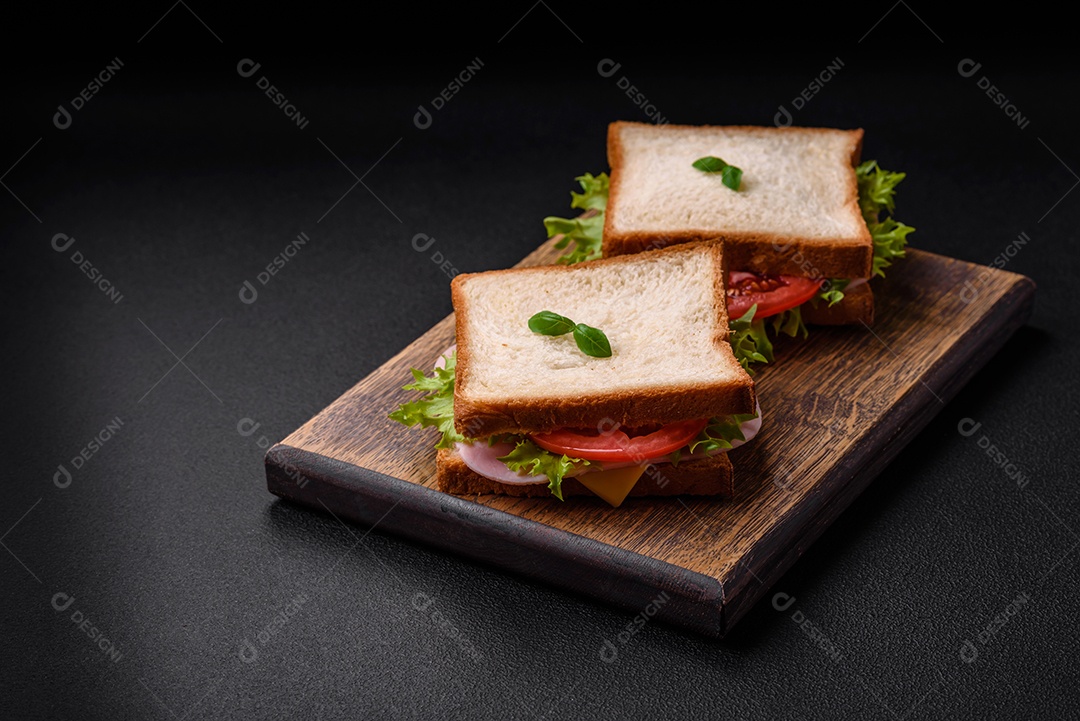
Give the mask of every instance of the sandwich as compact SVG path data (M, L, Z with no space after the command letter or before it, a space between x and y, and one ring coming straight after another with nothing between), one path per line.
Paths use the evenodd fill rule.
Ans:
M572 206L587 212L575 219L546 218L549 237L562 233L561 248L574 247L559 260L569 264L597 257L611 257L693 241L722 239L729 257L728 310L749 351L747 363L771 361L771 335L807 335L806 325L872 324L873 296L869 281L903 256L908 234L914 229L893 219L896 186L906 175L882 170L875 161L860 162L863 130L729 126L656 126L646 123L614 122L607 131L610 174L580 176L584 193L572 195Z
M427 394L390 412L390 419L412 426L435 426L440 432L436 462L438 489L458 495L498 494L562 499L593 494L618 507L627 496L695 495L732 496L733 470L726 451L751 439L762 425L753 381L732 352L726 298L727 261L722 243L701 242L585 263L459 274L450 285L456 317L456 348L445 354L430 375L413 368L414 383L405 387Z

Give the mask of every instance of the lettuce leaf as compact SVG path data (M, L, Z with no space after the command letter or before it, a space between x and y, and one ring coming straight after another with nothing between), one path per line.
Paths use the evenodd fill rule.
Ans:
M906 177L906 173L885 171L873 159L859 165L856 170L860 211L872 237L874 250L873 257L872 276L884 276L884 269L890 266L895 258L904 257L908 234L914 231L913 227L902 224L891 217L895 207L896 186ZM817 297L833 305L844 298L843 291L849 281L842 279L832 279ZM886 218L881 217L883 213L887 214Z
M844 291L852 279L829 279L815 298L811 299L816 305L816 301L827 301L830 307L841 301L844 297Z
M585 218L580 216L570 219L551 216L543 220L548 239L560 233L565 236L554 246L560 250L565 249L573 242L575 247L556 261L561 264L572 264L601 257L602 231L610 184L608 173L602 173L596 176L588 173L576 178L584 192L580 193L571 192L571 208L596 211L595 215Z
M859 204L864 220L868 223L875 221L883 210L891 214L895 207L895 188L906 177L905 173L887 171L880 167L875 159L861 163L856 169L856 175L858 188Z
M594 176L590 173L586 173L576 178L584 191L580 193L571 192L571 208L590 210L605 211L609 195L610 179L607 172Z
M510 470L531 475L545 474L549 480L548 487L552 494L561 501L563 500L561 485L564 475L574 469L592 465L590 461L556 454L541 448L527 438L517 436L518 440L514 450L498 459L504 462Z
M729 320L729 327L731 331L729 341L736 359L740 364L750 375L755 375L750 364L773 362L773 345L767 334L764 319L754 320L757 308L756 303L739 318L734 320Z
M709 423L701 432L696 439L690 442L687 447L689 452L693 453L699 450L706 452L721 449L729 449L733 447L731 441L735 440L746 441L745 437L741 430L741 424L757 417L756 413L740 414L710 419Z
M902 224L890 217L882 221L868 224L874 242L873 275L884 277L884 269L890 266L895 258L904 257L908 234L914 231L913 227Z
M895 207L895 187L906 177L905 173L892 172L882 169L874 160L863 162L856 170L860 208L873 240L874 247L873 268L873 275L884 277L884 269L890 266L895 258L904 257L908 234L914 231L913 227L900 223L891 217ZM886 218L881 217L883 212L887 214Z
M454 429L453 403L454 387L456 371L456 350L445 356L445 368L434 368L430 376L415 368L410 369L415 382L402 387L406 390L426 391L426 394L417 401L404 403L396 410L390 413L388 417L407 426L436 427L443 434L435 448L451 448L455 442L463 442L468 440Z
M809 332L801 317L801 306L797 306L788 310L770 317L771 326L774 334L778 334L782 333L790 337L801 335L804 339L808 337Z
M757 308L756 303L738 319L728 321L731 332L729 339L735 357L746 371L751 375L755 374L750 365L754 363L768 363L773 361L773 343L769 336L770 329L774 337L782 333L790 337L800 335L804 338L808 337L808 330L801 317L801 307L797 306L781 313L762 319L754 319Z

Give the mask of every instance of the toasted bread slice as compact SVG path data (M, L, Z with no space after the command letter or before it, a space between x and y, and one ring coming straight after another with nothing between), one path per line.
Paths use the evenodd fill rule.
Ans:
M859 208L855 169L861 153L863 130L734 126L656 126L648 123L616 122L609 125L608 144L611 183L603 233L604 256L622 255L684 242L717 238L724 240L730 266L735 270L813 277L850 278L869 277L872 269L873 243ZM712 155L742 169L742 184L737 192L723 185L720 173L706 173L692 167L694 160Z
M730 346L725 290L727 271L721 243L696 243L630 256L586 262L570 266L547 266L458 275L452 282L452 300L456 312L457 368L454 401L455 427L468 438L482 438L499 433L537 433L566 427L594 428L603 421L635 426L755 412L754 383L735 359ZM545 337L528 329L528 318L545 309L603 331L611 343L612 357L594 359L578 349L571 334Z
M842 325L863 323L868 326L872 325L874 317L874 304L872 291L868 283L845 291L844 299L832 306L824 302L818 302L816 306L812 303L806 303L801 306L801 314L804 323L815 325Z
M719 453L709 457L687 460L674 465L666 463L649 467L631 491L630 496L656 496L693 495L733 497L733 476L731 463L726 453ZM529 497L552 497L547 484L515 485L500 483L479 475L470 469L454 449L440 449L437 454L437 481L439 490L450 494L467 496L493 494ZM563 497L595 495L575 479L569 478L562 481Z

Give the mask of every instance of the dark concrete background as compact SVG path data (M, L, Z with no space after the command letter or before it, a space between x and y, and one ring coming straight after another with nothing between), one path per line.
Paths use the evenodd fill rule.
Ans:
M296 7L229 12L182 3L134 11L13 9L0 199L4 235L5 499L0 515L0 595L5 641L0 676L1 716L13 718L302 718L959 717L1076 715L1072 651L1078 640L1075 553L1080 510L1072 472L1077 435L1076 227L1078 222L1075 62L1067 58L1068 23L1029 10L1002 17L944 17L941 8L883 4L848 13L843 24L814 10L716 9L716 19L679 7L613 20L614 9L545 3L488 9ZM797 124L866 128L865 155L906 173L896 215L916 227L914 246L981 263L991 263L1023 232L1031 239L1006 265L1039 283L1035 316L775 586L797 600L783 613L762 602L723 643L648 624L606 665L598 652L633 616L275 500L265 491L260 440L278 441L450 311L448 276L409 243L420 232L461 272L507 267L543 240L542 217L566 213L575 174L605 170L605 124L646 115L617 85L624 75L673 123L766 124L837 57L844 65L794 117ZM124 64L61 131L52 117L116 57ZM413 115L477 57L484 65L421 130ZM238 293L301 232L310 239L246 305ZM256 86L265 75L308 121L299 129ZM1029 121L1020 128L978 86L985 75ZM1023 489L978 446L985 435L1028 480ZM123 297L115 304L71 259L76 251ZM262 64L250 79L236 72L244 57ZM983 424L971 438L956 432L965 417ZM622 65L610 79L596 71L607 57ZM983 64L970 78L957 71L965 57ZM111 422L116 431L95 451L89 445ZM52 246L59 232L76 240L61 253ZM423 612L410 602L420 592L433 601Z

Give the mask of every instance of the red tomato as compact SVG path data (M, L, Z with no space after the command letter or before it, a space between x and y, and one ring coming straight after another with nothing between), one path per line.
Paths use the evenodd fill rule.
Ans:
M569 429L560 429L547 433L531 435L532 440L541 447L551 452L588 460L619 462L626 461L636 462L662 457L683 447L695 438L708 423L708 418L662 425L658 430L636 434L631 430L629 435L624 428L592 432Z
M729 275L727 294L728 315L731 320L738 319L756 303L755 320L777 314L808 301L820 291L823 280L781 275L764 275L753 273L732 271Z

